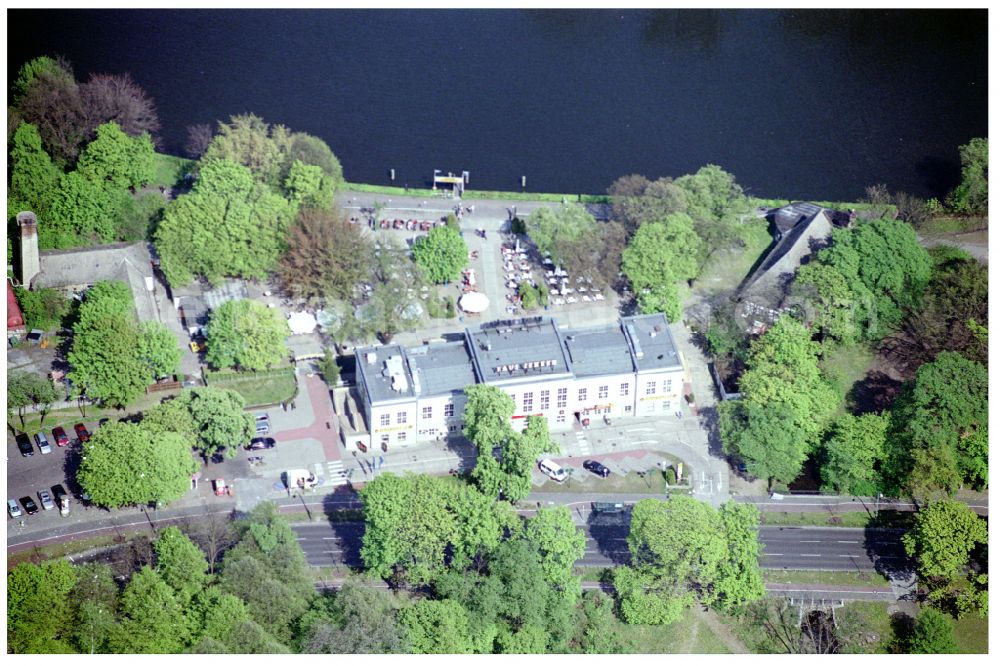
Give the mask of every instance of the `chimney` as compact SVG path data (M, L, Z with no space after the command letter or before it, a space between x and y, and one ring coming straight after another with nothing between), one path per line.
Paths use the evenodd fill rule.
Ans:
M21 285L26 289L30 288L31 281L40 271L40 265L37 232L37 222L35 214L29 211L23 211L18 213L16 217L20 232L20 266L21 272L20 277Z

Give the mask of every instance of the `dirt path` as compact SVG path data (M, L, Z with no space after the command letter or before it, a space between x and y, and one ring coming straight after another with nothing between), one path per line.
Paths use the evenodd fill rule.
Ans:
M705 623L720 639L733 654L749 654L751 651L734 635L730 629L719 621L714 612L700 606L697 610L701 618Z

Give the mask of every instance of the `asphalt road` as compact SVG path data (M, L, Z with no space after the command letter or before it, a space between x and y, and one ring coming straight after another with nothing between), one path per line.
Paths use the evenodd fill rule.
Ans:
M801 569L847 571L873 571L878 564L879 570L905 568L907 560L899 539L902 530L871 530L851 528L811 528L762 526L758 535L764 547L760 566L770 569ZM293 525L308 562L314 566L361 565L360 546L364 528L363 523L310 523ZM603 567L627 563L629 556L626 540L628 525L619 520L599 519L584 527L587 537L584 557L577 563L581 566Z

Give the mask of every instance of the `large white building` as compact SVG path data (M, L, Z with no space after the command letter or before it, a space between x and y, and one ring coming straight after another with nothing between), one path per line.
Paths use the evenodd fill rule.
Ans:
M686 371L663 314L623 318L618 324L582 329L559 329L553 319L540 317L483 324L478 330L466 329L460 340L430 344L406 349L398 345L357 348L357 397L362 421L355 432L344 432L344 442L348 449L366 451L375 448L405 447L437 439L461 430L466 386L481 382L501 388L513 398L515 410L512 420L515 427L531 414L547 417L551 431L571 429L574 419L585 421L595 415L621 418L671 414L681 409Z

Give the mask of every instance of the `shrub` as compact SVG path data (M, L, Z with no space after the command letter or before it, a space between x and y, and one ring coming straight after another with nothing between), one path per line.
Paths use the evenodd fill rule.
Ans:
M20 287L15 287L15 295L23 315L26 328L31 329L51 330L59 326L70 309L70 302L60 291L49 288L40 288L30 291Z
M668 485L676 485L677 481L676 470L672 467L668 467L666 473L666 481Z

